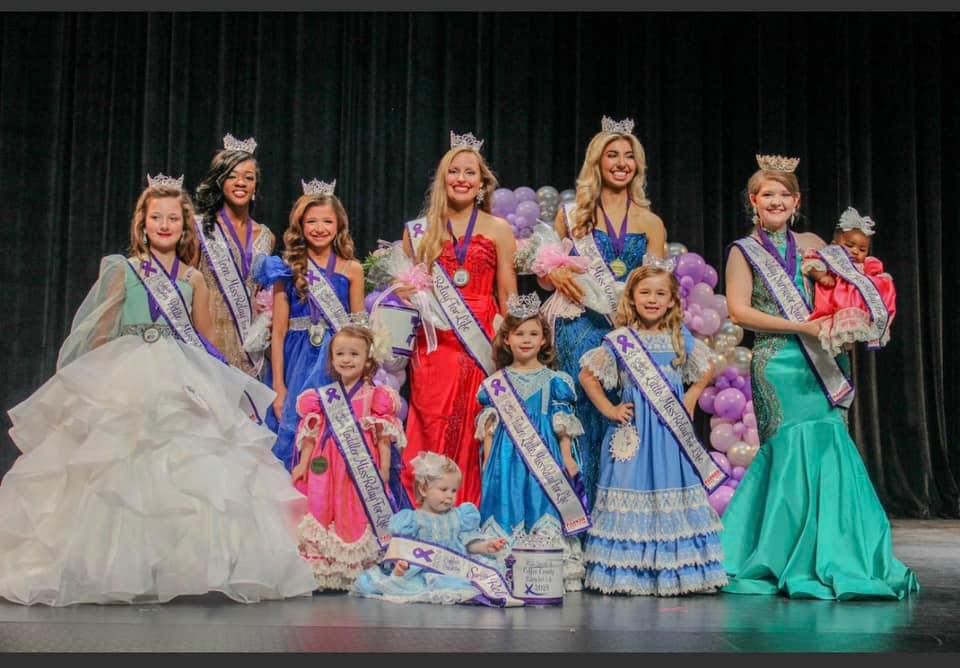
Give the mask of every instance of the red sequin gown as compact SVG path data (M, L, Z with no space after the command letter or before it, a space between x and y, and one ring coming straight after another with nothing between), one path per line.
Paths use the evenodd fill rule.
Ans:
M486 375L465 349L454 331L437 331L437 349L428 355L424 333L420 332L409 370L411 393L406 431L408 445L403 453L404 464L403 481L412 500L416 498L410 461L419 453L426 450L446 455L458 464L463 474L463 480L455 504L469 502L479 506L481 494L480 443L474 436L476 418L481 408L477 398L478 389ZM492 339L494 317L499 311L495 295L497 256L495 241L481 235L475 235L469 247L463 266L470 272L470 282L460 290L463 299L487 334ZM442 252L438 260L451 278L459 266L450 240L444 242Z

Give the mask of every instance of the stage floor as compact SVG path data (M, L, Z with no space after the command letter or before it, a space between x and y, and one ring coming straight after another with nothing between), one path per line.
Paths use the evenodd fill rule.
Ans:
M0 601L0 651L160 652L447 651L469 652L582 651L655 652L685 651L714 652L828 651L833 652L960 652L960 521L934 520L929 521L897 520L893 522L896 555L917 572L922 591L910 601L887 602L792 601L777 597L732 595L726 594L663 599L569 593L562 608L495 609L467 606L399 605L335 594L319 594L309 598L249 605L237 604L220 595L181 598L164 605L126 606L24 607Z

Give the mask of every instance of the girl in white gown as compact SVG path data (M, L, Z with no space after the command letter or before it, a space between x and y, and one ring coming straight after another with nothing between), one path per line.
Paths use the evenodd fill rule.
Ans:
M0 596L16 603L59 606L77 603L164 602L180 595L218 591L237 601L248 602L309 594L315 587L310 569L298 556L296 524L305 512L305 500L271 452L274 435L257 421L274 397L273 391L227 363L206 338L212 327L206 307L207 291L200 273L185 263L195 252L192 206L178 179L155 176L138 200L131 227L131 258L113 254L102 259L99 278L79 309L59 356L56 374L26 400L10 410L12 440L23 453L0 483Z

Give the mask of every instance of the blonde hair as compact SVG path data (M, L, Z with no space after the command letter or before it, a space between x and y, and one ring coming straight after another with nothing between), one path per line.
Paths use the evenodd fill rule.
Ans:
M481 154L473 148L457 147L451 149L441 158L428 191L421 215L426 218L426 233L417 253L417 262L423 262L430 268L440 255L443 240L446 230L447 211L449 204L446 189L446 175L451 163L457 155L466 152L471 153L477 157L481 178L481 183L485 196L478 208L489 214L491 210L492 193L498 188L497 179Z
M663 268L651 266L641 266L634 270L627 279L625 288L618 304L614 320L615 327L633 327L641 320L633 297L633 293L639 283L644 279L660 275L668 276L671 294L674 304L664 315L661 321L670 332L674 350L677 355L672 364L676 368L682 367L686 362L686 351L684 339L682 332L683 314L679 282L673 273Z
M188 264L193 261L198 249L198 243L194 223L194 209L190 196L185 190L167 185L161 186L148 186L140 195L135 206L130 229L130 255L142 259L150 258L149 246L146 240L145 226L147 210L151 201L163 198L176 198L180 205L183 224L181 236L177 243L176 253L180 261Z
M414 472L414 487L416 502L418 506L423 503L424 497L421 491L421 485L425 488L434 482L449 474L456 474L458 482L462 482L462 472L458 465L449 457L428 451L423 451L410 461Z
M601 132L595 135L589 143L576 185L576 220L567 222L567 226L573 238L579 238L593 231L596 226L594 215L602 191L602 180L600 162L604 152L610 143L619 139L625 139L630 143L637 165L637 170L628 186L628 194L634 204L646 209L650 209L650 202L645 193L646 179L646 161L644 149L637 138L632 134Z
M283 236L284 246L284 259L291 268L293 275L293 281L301 302L305 302L309 289L306 277L308 252L303 229L303 219L307 211L313 206L331 206L337 218L337 232L332 243L332 251L339 257L345 260L355 260L355 244L349 231L349 220L345 209L339 199L333 195L303 195L295 201L290 214L288 226Z

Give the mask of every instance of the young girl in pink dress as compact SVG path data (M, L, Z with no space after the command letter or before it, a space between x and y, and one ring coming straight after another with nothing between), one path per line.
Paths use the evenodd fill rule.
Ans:
M338 385L306 390L298 397L296 408L301 418L295 441L299 457L291 472L296 487L307 495L309 508L299 527L301 555L310 563L319 589L348 590L362 571L377 563L381 547L371 522L368 503L361 498L356 480L365 474L380 484L389 503L388 514L411 505L408 498L396 498L404 491L398 480L390 481L391 442L402 448L406 445L403 425L398 416L400 404L399 395L390 387L372 385L372 379L378 367L379 352L370 329L359 324L349 324L341 329L331 341L329 357L330 374ZM369 456L378 471L363 470L344 456L341 446L345 441L341 426L329 420L322 396L338 390L343 392L355 420L362 432Z
M849 207L839 219L832 245L817 251L810 250L805 254L802 266L803 273L816 281L815 308L810 320L824 319L821 324L820 339L824 349L836 355L855 342L865 341L872 350L882 347L889 341L891 325L896 313L896 292L891 275L885 272L882 261L869 255L875 222L869 217L861 217L854 207ZM837 268L848 265L838 248L844 249L853 266L847 270L859 272L874 286L882 304L876 304L877 310L872 312L860 288L837 273Z

